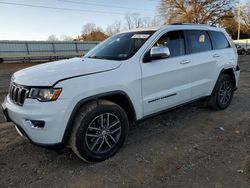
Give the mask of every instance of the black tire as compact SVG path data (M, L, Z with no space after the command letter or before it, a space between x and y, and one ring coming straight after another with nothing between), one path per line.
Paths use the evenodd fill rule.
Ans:
M0 63L3 63L4 59L3 61L3 58L0 58Z
M90 102L79 109L78 113L75 118L72 129L70 139L70 145L75 154L81 159L90 162L99 162L107 159L111 157L117 153L124 143L129 131L129 123L127 115L123 109L115 103L104 100L100 100L98 101Z
M233 80L230 75L226 74L222 74L219 78L212 93L212 94L209 99L208 105L214 109L218 110L222 110L227 108L230 104L232 100L234 93L234 85Z

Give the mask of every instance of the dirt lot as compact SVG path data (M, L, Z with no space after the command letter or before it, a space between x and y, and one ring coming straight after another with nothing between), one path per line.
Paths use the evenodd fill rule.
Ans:
M12 123L0 123L0 187L192 187L196 188L205 187L250 187L250 56L240 57L241 75L240 88L235 94L232 104L226 111L215 111L202 107L199 102L172 111L151 119L132 127L129 136L125 145L117 155L106 161L96 164L87 164L81 161L68 149L56 152L37 147L32 145L26 140L17 134ZM6 65L0 64L0 103L3 99L3 93L7 93L8 81L12 72L29 65L25 64ZM3 118L0 113L0 122L3 122Z

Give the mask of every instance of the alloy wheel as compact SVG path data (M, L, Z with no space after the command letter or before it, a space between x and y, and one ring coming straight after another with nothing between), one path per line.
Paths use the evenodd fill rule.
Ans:
M232 85L229 81L224 81L221 85L219 91L219 101L222 105L226 105L229 101L230 102L232 95L233 92Z
M92 152L96 154L100 154L105 153L111 150L117 143L118 142L121 135L121 122L117 116L111 113L104 113L100 115L99 115L93 119L89 125L88 124L87 130L85 135L85 139L88 149Z

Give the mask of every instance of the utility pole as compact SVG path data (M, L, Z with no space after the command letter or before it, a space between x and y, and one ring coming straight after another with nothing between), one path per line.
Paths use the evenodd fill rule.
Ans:
M241 5L239 5L238 8L238 33L237 40L240 40L240 36L241 22Z

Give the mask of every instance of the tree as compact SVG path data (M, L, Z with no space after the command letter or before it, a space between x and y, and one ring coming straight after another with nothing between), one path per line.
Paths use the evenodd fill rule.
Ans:
M164 25L164 22L162 18L158 16L154 17L142 17L138 14L137 13L134 13L130 14L126 14L123 21L117 21L107 27L105 33L108 35L106 36L111 36L122 31L127 30L134 29L142 27L146 28L151 27L158 27Z
M227 18L224 18L220 20L219 25L226 29L228 33L232 36L233 39L237 39L238 31L238 26L240 21L241 28L240 26L240 33L241 37L239 38L249 38L250 36L250 0L249 0L244 4L243 4L240 6L235 10L227 13L227 15L231 15Z
M142 19L139 14L136 13L130 14L127 13L125 16L125 21L127 26L125 26L126 28L130 30L131 29L139 28L143 26L142 23Z
M139 28L145 27L143 28L152 27L157 27L165 24L163 22L161 17L157 16L157 17L150 18L152 17L141 17L140 14L135 13L129 14L127 13L125 16L125 29L129 29L127 30Z
M234 39L238 38L237 37L238 27L238 23L236 15L235 17L235 12L233 11L231 11L227 13L223 18L219 20L218 25L221 27L226 29L229 34Z
M238 8L239 14L241 22L241 33L246 34L250 34L250 0L248 0L246 3L239 7Z
M111 25L108 26L106 30L106 34L109 36L111 36L117 33L121 32L122 28L121 29L122 25L121 21L117 21Z
M97 29L96 25L93 23L89 23L85 24L82 28L82 32L81 30L82 35L88 35L92 32L96 31Z
M164 25L164 20L159 16L157 16L150 19L150 24L147 26L152 27L158 27Z
M60 38L62 41L73 41L75 39L71 36L67 35L61 35Z
M161 0L159 7L159 13L165 18L165 22L168 23L184 22L185 23L210 23L217 22L224 17L227 13L235 8L236 4L236 0Z
M82 34L78 37L78 40L89 41L101 41L107 38L107 36L100 27L98 27L93 23L88 23L84 25L82 30Z
M58 38L54 35L50 35L47 40L50 41L58 41Z

